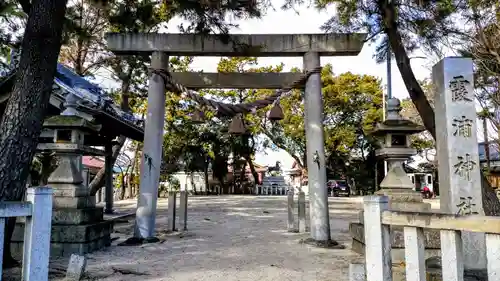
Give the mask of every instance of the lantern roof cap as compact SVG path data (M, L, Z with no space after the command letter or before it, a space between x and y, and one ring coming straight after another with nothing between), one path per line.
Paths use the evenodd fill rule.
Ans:
M401 108L401 104L398 98L392 98L387 101L387 115L386 120L381 123L377 123L377 124L374 130L371 134L376 136L380 136L389 134L394 133L409 135L425 131L425 127L422 126L415 123L410 120L403 118L400 114Z

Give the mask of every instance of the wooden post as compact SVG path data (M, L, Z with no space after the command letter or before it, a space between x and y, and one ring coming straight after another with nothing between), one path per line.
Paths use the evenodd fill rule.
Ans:
M176 194L178 194L174 191L170 191L169 193L168 200L168 216L167 220L168 230L173 231L177 230L176 229Z
M105 187L105 210L104 210L106 214L112 214L113 212L113 200L114 194L113 189L114 191L113 184L113 176L112 153L112 146L110 142L107 142L105 146Z

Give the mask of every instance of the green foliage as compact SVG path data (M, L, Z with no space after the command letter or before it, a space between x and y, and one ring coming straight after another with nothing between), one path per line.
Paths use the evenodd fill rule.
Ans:
M8 63L8 60L11 47L19 45L22 34L22 30L26 20L26 16L17 0L5 0L0 2L0 63Z
M435 148L435 143L432 137L426 130L425 132L415 135L411 136L411 146L416 149L419 154L427 150ZM401 108L402 106L401 114L403 117L419 125L423 125L423 121L413 103L410 98L408 98L401 100ZM435 96L435 92L431 83L429 80L422 80L420 84L425 93L427 99L434 108Z
M480 8L477 13L479 17L474 22L475 30L471 39L462 46L463 50L459 50L462 55L470 57L474 60L475 66L474 70L475 74L475 79L474 83L476 90L476 97L485 112L490 112L497 110L500 106L500 12L500 3L496 2L494 6ZM484 115L490 120L496 129L500 128L500 124L493 114Z
M325 144L326 155L331 168L342 165L352 157L364 157L368 152L370 145L373 141L368 135L376 123L382 120L382 91L379 80L372 76L347 73L334 76L331 65L326 65L322 71L324 114ZM294 91L286 98L282 99L281 104L285 114L285 119L275 124L263 124L263 131L276 146L283 149L292 155L298 163L304 167L306 166L305 155L306 151L305 146L304 111L304 97L301 91Z
M158 191L159 196L161 196L161 194L170 191L179 191L180 189L180 183L178 179L169 174L163 174L160 181L162 182L166 182L166 185L161 184Z
M382 1L374 0L362 1L340 0L315 0L316 5L319 9L324 9L332 5L336 7L336 14L321 27L326 31L337 32L368 32L368 41L377 43L376 59L380 62L385 60L388 42L386 35L389 29L396 27L401 37L406 51L410 53L419 48L429 51L440 53L442 45L450 42L461 34L460 26L455 20L459 12L463 11L464 1L456 0L432 1L423 0L400 1ZM288 0L293 3L297 0Z

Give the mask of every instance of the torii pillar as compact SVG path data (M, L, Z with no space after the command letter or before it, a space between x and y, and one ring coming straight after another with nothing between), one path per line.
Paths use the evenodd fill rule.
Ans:
M222 42L216 35L138 33L112 33L106 35L108 48L117 54L144 54L153 53L152 68L167 69L167 53L171 56L213 56L246 57L250 56L263 57L304 57L304 66L308 71L320 66L320 56L357 56L361 50L366 37L365 33L351 34L232 34L231 37L242 46L236 46ZM320 72L310 76L306 83L305 112L311 223L311 239L317 242L330 242L330 232L324 146L322 87ZM149 238L154 236L154 223L161 158L161 145L163 129L165 85L159 76L151 74L148 96L148 114L146 122L143 162L141 173L140 195L137 213L136 238ZM184 73L172 73L173 78L188 88L212 88L253 89L257 88L276 89L297 80L300 74L294 73Z
M324 136L323 119L323 105L322 92L321 73L313 73L309 77L306 83L305 92L305 101L304 105L305 113L305 119L306 145L308 176L309 201L310 211L310 229L311 237L314 241L323 242L327 242L331 240L329 219L328 196L328 190L326 186L327 180L325 162ZM320 67L320 55L316 52L309 52L304 55L303 59L304 71L310 71Z
M148 95L147 116L145 124L145 135L143 144L143 151L141 159L141 170L139 196L136 213L136 220L134 234L135 238L152 239L155 237L155 222L161 163L165 112L166 88L165 82L159 74L151 73L149 78ZM153 52L151 59L151 69L156 70L168 70L169 56L164 52Z

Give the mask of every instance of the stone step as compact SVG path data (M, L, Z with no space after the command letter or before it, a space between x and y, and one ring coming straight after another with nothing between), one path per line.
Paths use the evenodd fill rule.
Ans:
M51 242L60 243L87 243L99 239L103 237L110 236L113 230L113 222L109 221L102 221L95 223L91 224L77 225L62 225L54 224L52 225ZM12 237L12 242L22 242L24 239L24 223L17 223Z
M112 241L110 236L105 236L98 239L84 243L59 243L51 242L50 251L50 259L57 259L60 257L69 257L73 254L83 255L89 253L105 248L110 246ZM11 242L11 248L13 256L18 259L22 261L23 249L23 242Z
M78 209L70 208L54 208L52 215L52 224L66 224L70 225L81 224L87 224L87 223L103 221L103 207L93 207L91 208ZM18 217L17 222L25 223L25 217Z

